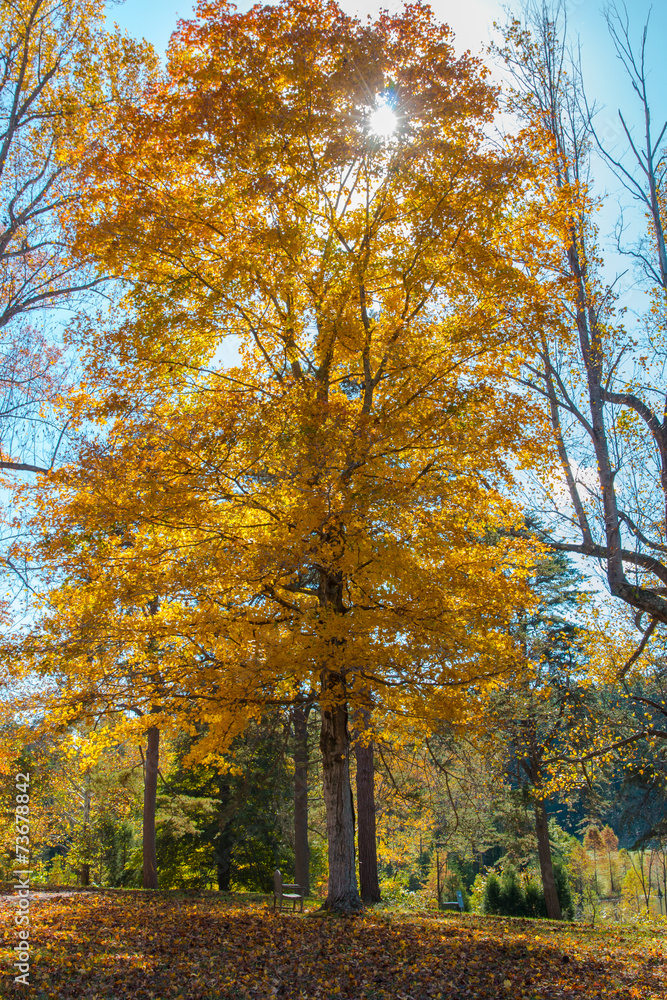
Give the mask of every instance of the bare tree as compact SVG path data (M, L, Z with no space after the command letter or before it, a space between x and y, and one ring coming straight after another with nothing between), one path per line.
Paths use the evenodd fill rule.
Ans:
M540 186L549 193L551 226L543 260L532 264L546 291L541 313L534 320L541 360L524 371L524 385L543 400L561 476L550 470L535 478L543 499L535 503L545 520L544 536L552 549L581 554L602 565L611 594L635 610L643 649L657 624L667 624L667 399L664 386L667 346L664 335L667 316L665 253L665 159L661 148L666 126L654 132L651 120L646 64L647 26L635 51L626 10L610 7L606 15L611 37L639 105L641 123L635 130L624 113L619 119L627 150L620 153L603 149L595 130L595 110L585 99L580 68L568 49L564 3L530 2L524 6L524 19L509 22L501 52L515 82L510 106L530 136ZM599 149L641 211L640 225L648 220L648 232L630 251L640 267L626 302L620 278L610 275L617 258L603 247L595 221L597 208L605 199L593 197L592 157Z
M649 232L634 247L620 245L623 227L621 218L617 228L620 249L638 262L650 284L667 290L667 249L665 235L664 186L667 163L664 145L667 128L667 121L656 132L653 128L648 88L647 45L649 37L649 19L645 22L638 47L633 47L627 7L608 6L605 14L609 33L617 56L624 68L639 106L640 129L638 137L620 109L618 115L627 144L626 156L617 156L615 150L607 148L599 138L592 114L593 134L597 148L626 190L650 220Z
M48 336L48 316L61 307L71 308L75 296L97 285L99 278L83 270L72 254L66 218L68 206L82 195L73 172L70 141L75 122L93 99L90 87L93 42L103 11L102 4L95 0L0 0L0 469L43 473L53 464L62 429L50 427L45 410L59 392L63 373L60 354Z

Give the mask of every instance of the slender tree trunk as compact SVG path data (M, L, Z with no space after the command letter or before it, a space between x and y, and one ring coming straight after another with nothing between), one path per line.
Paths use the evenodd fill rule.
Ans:
M535 816L540 866L547 911L547 916L551 919L562 920L562 913L553 870L546 810L542 799L535 802Z
M157 859L156 848L156 802L159 759L159 728L152 725L147 732L147 746L145 762L144 798L143 819L143 889L158 889Z
M374 768L373 745L371 741L367 743L357 740L355 745L357 805L357 833L359 858L360 895L364 903L373 903L381 900L378 875L376 837L376 821L374 787ZM368 713L360 709L355 715L355 721L360 732L367 727Z
M90 824L91 788L90 770L87 769L85 775L83 811L83 848L85 852L85 857L89 857L90 849L90 832L89 828ZM80 875L80 882L82 886L90 886L90 864L87 859L81 866Z
M231 856L233 843L229 828L229 823L225 827L221 828L218 838L216 853L217 882L219 891L230 891L231 877Z
M350 748L347 703L325 705L322 712L320 743L323 768L323 785L327 824L329 872L328 895L323 907L339 912L348 913L364 908L357 889L352 798L349 770L349 754ZM329 694L336 690L339 698L341 690L344 695L344 679L339 675L327 673L324 678L324 693Z
M220 808L217 819L218 831L215 841L215 855L217 875L217 882L219 891L230 891L231 877L231 858L233 845L232 822L230 815L230 808L231 791L227 780L222 780L219 787Z
M310 852L308 838L308 764L309 760L307 723L310 707L297 706L294 710L293 717L295 737L295 753L294 757L295 769L294 802L295 856L295 883L303 888L306 895L310 895L309 873Z

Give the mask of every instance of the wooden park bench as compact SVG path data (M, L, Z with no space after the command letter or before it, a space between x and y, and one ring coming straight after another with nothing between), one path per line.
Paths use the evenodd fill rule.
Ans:
M441 909L454 909L460 912L464 912L464 903L461 891L460 890L456 892L457 899L454 901L441 901Z
M276 869L274 873L274 892L273 909L276 910L276 904L278 904L278 909L282 910L283 901L292 901L293 911L295 910L297 901L300 901L300 911L303 912L304 890L301 886L294 884L284 884L280 870Z

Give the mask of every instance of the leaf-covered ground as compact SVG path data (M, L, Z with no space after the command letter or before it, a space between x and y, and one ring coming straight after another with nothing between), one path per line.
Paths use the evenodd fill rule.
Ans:
M373 914L344 919L315 915L272 914L265 903L242 907L222 898L194 898L136 893L77 893L35 898L31 901L31 987L13 985L13 947L17 939L13 921L17 901L4 897L1 904L3 925L1 997L29 996L35 1000L68 1000L74 998L157 1000L243 1000L247 998L348 998L354 1000L428 1000L438 998L493 1000L523 998L542 1000L610 998L655 1000L667 998L666 941L664 934L621 927L590 928L586 926L453 915L425 917Z

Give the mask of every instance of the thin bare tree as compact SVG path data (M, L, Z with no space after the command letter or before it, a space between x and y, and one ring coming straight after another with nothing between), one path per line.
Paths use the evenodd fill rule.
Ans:
M564 2L529 2L507 26L501 53L514 81L510 107L529 136L541 190L547 193L552 224L543 259L530 264L546 289L541 315L532 318L540 347L539 362L524 369L523 384L542 400L552 437L557 475L551 469L534 480L533 506L540 511L546 540L552 549L581 554L602 566L611 594L631 607L641 636L634 662L659 624L667 624L667 397L665 389L667 354L667 277L665 247L665 125L654 130L649 99L647 58L648 24L634 48L626 8L609 7L605 16L613 43L639 107L638 124L620 112L622 151L606 149L595 130L596 110L585 98L580 64L568 45ZM634 227L647 225L646 233L627 249L639 266L627 302L621 278L612 272L619 259L603 245L596 221L596 210L605 199L593 193L592 158L600 152L641 214ZM617 233L628 228L628 218L619 218Z
M83 195L77 184L68 148L74 123L93 98L89 85L95 33L99 30L102 6L97 0L0 0L0 469L22 472L46 472L54 463L64 427L50 424L49 407L60 392L64 375L61 355L48 332L55 309L71 308L79 295L97 285L100 278L81 267L72 254L66 218L68 205Z

